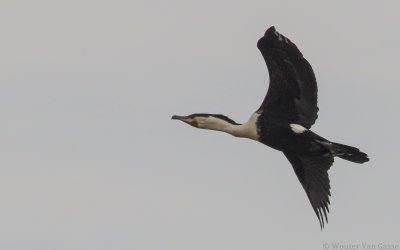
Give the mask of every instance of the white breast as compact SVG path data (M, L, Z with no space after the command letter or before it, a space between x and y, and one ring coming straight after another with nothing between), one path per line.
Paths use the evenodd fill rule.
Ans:
M250 138L248 139L258 140L259 138L258 132L257 125L258 118L260 114L256 113L253 113L247 122L241 125L237 126L232 134L233 135L239 137Z

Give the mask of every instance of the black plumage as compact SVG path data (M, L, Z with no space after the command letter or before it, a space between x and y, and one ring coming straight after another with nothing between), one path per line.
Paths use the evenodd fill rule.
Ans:
M172 119L181 120L195 127L223 131L238 137L245 137L256 140L277 150L282 151L293 167L294 171L305 191L322 227L328 222L330 187L328 172L334 161L335 156L357 163L363 163L369 161L368 156L357 148L333 142L326 139L309 130L318 117L317 94L318 90L315 76L311 66L294 43L271 27L265 33L263 37L259 39L257 46L264 58L268 68L270 81L267 93L260 107L245 124L239 124L224 115L220 115L200 113L187 116L173 116Z
M334 161L333 157L338 156L344 159L360 163L368 161L367 155L361 152L356 148L337 143L333 143L308 130L301 133L293 133L289 124L298 124L309 130L318 117L317 96L317 85L315 76L311 66L294 43L271 27L266 32L264 36L258 41L257 45L265 60L268 68L270 79L269 89L263 102L258 111L260 115L258 124L260 135L259 141L278 150L282 151L292 165L296 174L306 193L322 227L324 226L324 216L327 223L327 217L330 192L329 177L327 172ZM348 151L348 154L338 154L339 150Z
M262 111L261 116L267 116L276 120L290 124L290 123L299 124L308 129L314 124L317 117L318 108L317 105L317 85L315 76L311 66L298 49L297 46L288 39L276 31L274 27L270 27L266 32L264 36L258 41L257 46L261 52L266 62L268 68L270 79L270 85L268 91L259 111Z

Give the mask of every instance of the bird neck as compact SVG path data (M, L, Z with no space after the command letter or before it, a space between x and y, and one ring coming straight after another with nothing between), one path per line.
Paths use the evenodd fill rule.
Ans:
M231 123L225 120L212 116L208 116L210 117L203 117L196 119L198 128L212 130L220 131L225 132L229 134L235 134L235 132L240 125L241 124L237 124Z
M247 138L255 140L258 140L258 136L256 123L257 123L258 114L254 114L250 117L249 121L244 124L235 124L219 118L211 116L203 119L198 119L198 128L220 131L230 134L236 137L240 137Z

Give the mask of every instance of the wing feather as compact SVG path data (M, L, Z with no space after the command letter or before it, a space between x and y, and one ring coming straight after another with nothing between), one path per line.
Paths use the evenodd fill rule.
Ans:
M287 152L283 152L292 165L295 172L307 195L316 215L317 215L321 228L323 228L325 223L328 223L327 213L329 213L329 209L328 205L330 204L329 198L330 194L330 182L327 170L328 171L334 160L332 155L306 156L295 155Z
M258 41L257 46L263 55L269 71L270 83L268 91L264 100L258 111L264 116L271 117L282 122L299 124L309 129L315 122L317 118L318 109L317 104L317 85L314 73L311 66L294 43L271 27L266 32L264 36Z

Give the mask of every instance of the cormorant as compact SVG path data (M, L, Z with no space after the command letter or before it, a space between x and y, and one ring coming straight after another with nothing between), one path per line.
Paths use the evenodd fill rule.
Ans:
M330 192L329 178L327 173L334 160L335 156L357 163L363 163L369 161L368 156L357 148L330 141L309 130L317 118L317 85L315 76L311 66L294 43L279 33L272 25L258 41L257 46L264 58L269 72L270 83L268 91L259 109L251 115L250 119L245 124L239 124L224 115L199 113L186 116L172 115L172 119L179 120L198 128L222 131L237 137L249 138L260 142L277 150L282 151L293 167L294 171L303 187L318 218L322 230L324 223L324 216L327 224L327 217Z

